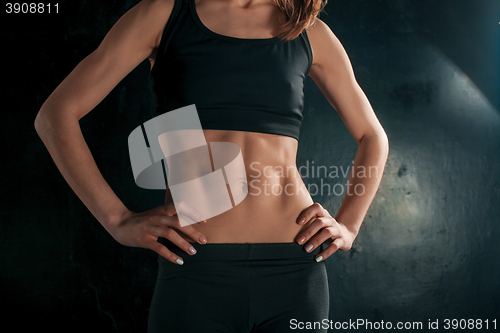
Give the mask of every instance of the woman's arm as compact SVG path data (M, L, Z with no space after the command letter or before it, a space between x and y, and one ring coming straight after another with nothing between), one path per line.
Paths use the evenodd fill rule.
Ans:
M160 226L149 226L157 235L145 235L137 231L135 237L132 231L125 231L118 227L132 214L115 194L102 176L82 135L79 120L99 104L124 77L154 52L173 7L174 0L143 0L123 15L109 31L97 49L80 62L74 69L60 84L43 104L35 120L35 128L61 173L70 186L95 217L112 236L124 245L147 247L159 252L164 256L172 256L163 248L159 248L156 239L167 231L174 237L169 229ZM168 211L155 211L159 223L163 222L163 226L173 221L162 219L161 214L175 215L171 206ZM134 240L130 237L143 238Z
M351 248L352 242L357 235L367 211L379 187L389 150L387 135L378 120L368 100L357 82L349 59L341 43L326 24L318 19L316 24L307 30L313 50L313 64L310 70L309 75L330 103L336 109L347 128L358 144L358 150L352 168L346 194L339 210L334 220L319 204L315 204L301 213L297 221L306 220L301 223L306 223L318 216L297 238L300 244L304 243L320 230L325 229L308 243L313 244L312 250L330 238L334 242L320 255L325 259L339 248L345 251Z

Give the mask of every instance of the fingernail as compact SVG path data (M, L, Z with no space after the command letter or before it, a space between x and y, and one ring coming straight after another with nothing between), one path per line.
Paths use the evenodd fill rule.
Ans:
M197 251L196 250L193 246L190 246L188 249L188 251L192 254L196 254Z
M299 224L303 224L305 221L305 217L302 217L299 222Z
M184 261L182 259L178 258L177 260L176 258L176 263L180 265L183 265Z
M317 256L319 257L316 257L315 261L316 259L316 262L320 262L323 258L322 256Z
M308 244L310 245L307 245L305 249L307 251L305 252L310 252L313 247L313 244Z
M305 236L301 236L303 237L299 238L298 243L301 244L305 241Z
M201 243L206 244L207 243L207 239L203 236L199 236L201 237L199 238Z

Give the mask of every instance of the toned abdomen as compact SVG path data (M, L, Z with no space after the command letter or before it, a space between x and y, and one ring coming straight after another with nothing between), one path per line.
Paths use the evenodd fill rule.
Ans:
M296 167L297 140L291 137L251 132L233 131L204 130L205 137L207 142L231 142L236 144L240 147L245 165L246 181L242 180L241 186L247 186L248 194L242 202L222 214L209 218L206 224L196 223L191 225L205 235L209 243L276 243L293 242L298 233L305 226L299 226L296 222L298 215L307 207L311 205L313 201L302 181ZM172 200L167 189L166 204ZM181 234L188 242L194 242L187 235Z

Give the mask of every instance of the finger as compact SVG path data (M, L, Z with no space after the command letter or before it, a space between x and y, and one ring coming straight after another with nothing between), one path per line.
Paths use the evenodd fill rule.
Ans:
M184 234L188 236L192 239L200 244L205 244L208 242L206 237L202 233L196 229L191 225L181 226L181 224L178 215L170 216L158 215L157 218L158 226L161 228L167 227L176 229L180 231ZM163 234L154 233L158 236L163 237Z
M196 222L204 221L205 220L206 221L205 217L203 217L203 214L193 207L184 201L180 201L178 205L178 214L183 214L187 216Z
M327 227L329 228L325 228L320 232L313 237L311 239L305 246L304 248L306 252L310 252L317 248L319 246L329 240L333 239L337 239L341 237L341 233L338 229L331 227Z
M327 248L318 254L315 258L316 261L319 262L324 260L331 256L334 253L341 247L343 240L340 238L336 238Z
M200 244L205 244L208 242L206 237L199 231L191 225L186 225L188 226L180 227L179 229L182 233L188 236L193 240L197 241Z
M180 201L175 203L176 210L179 217L183 222L183 226L186 225L193 224L202 221L206 220L205 219L201 213L196 209L192 206L184 201Z
M307 241L322 228L326 226L324 221L320 218L316 218L316 219L303 230L302 230L296 238L298 244L303 244Z
M319 203L315 203L310 206L300 213L296 221L296 223L300 224L304 224L312 219L316 217L321 217L325 216L323 208Z
M196 254L196 250L193 245L187 241L177 233L174 229L170 228L166 228L162 227L164 233L158 236L167 239L177 246L182 250L187 253L187 254L192 255Z
M169 261L175 264L182 265L184 262L181 257L178 256L169 250L163 245L156 241L152 241L152 243L147 247Z

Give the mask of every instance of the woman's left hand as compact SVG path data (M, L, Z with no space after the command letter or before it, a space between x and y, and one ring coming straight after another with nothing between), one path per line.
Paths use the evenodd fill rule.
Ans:
M300 225L310 224L305 229L300 232L296 238L297 243L301 245L307 243L305 250L309 253L325 242L329 246L315 257L317 262L321 261L326 259L339 249L343 251L347 251L351 249L356 234L348 229L345 225L337 221L318 203L314 203L303 211L298 217L297 222Z

